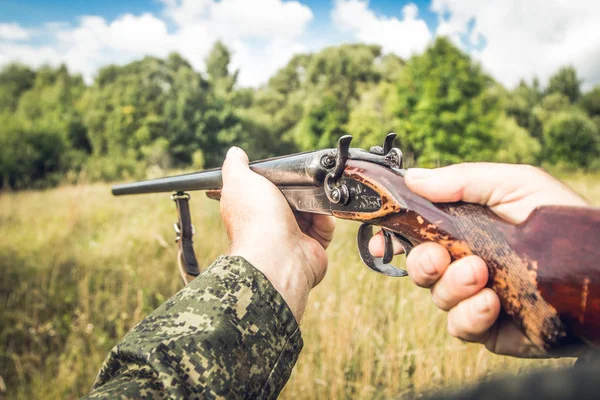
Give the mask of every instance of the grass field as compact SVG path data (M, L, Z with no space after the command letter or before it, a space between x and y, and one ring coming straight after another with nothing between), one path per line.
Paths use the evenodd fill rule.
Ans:
M0 194L0 373L7 387L6 398L76 398L87 392L107 352L136 323L181 287L176 269L173 223L176 219L174 205L166 194L119 198L112 198L108 185L79 185L43 191ZM357 224L341 222L330 251L329 274L311 296L302 328L306 346L281 398L385 398L408 396L446 386L461 386L498 373L517 374L533 367L571 363L572 360L527 361L491 355L479 346L466 344L451 338L445 332L446 316L431 304L428 292L412 286L408 279L391 279L370 272L358 259L355 241ZM227 242L218 214L218 204L197 193L192 198L193 218L197 229L196 248L200 263L205 266L226 250ZM600 205L600 176L568 176L566 182L596 205Z

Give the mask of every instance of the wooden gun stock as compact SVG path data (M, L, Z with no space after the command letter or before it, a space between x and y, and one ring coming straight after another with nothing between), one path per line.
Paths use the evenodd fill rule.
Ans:
M499 218L485 206L460 202L454 203L434 204L413 193L407 188L403 177L386 168L364 162L348 161L344 175L373 188L381 197L382 211L376 214L333 212L339 218L367 221L402 235L414 243L432 241L443 245L455 259L472 254L479 255L487 264L490 274L489 286L499 295L504 311L511 316L533 343L551 353L564 353L582 343L600 345L600 209L580 207L546 206L535 209L526 221L518 225L513 225Z

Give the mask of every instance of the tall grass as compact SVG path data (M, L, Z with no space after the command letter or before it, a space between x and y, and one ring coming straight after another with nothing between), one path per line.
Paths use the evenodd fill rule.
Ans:
M0 194L0 373L6 384L8 398L77 398L88 391L104 358L112 346L141 319L181 287L176 269L172 225L175 219L174 205L167 194L113 198L107 185L79 185L51 190ZM302 327L305 347L291 378L282 394L282 398L384 398L408 396L446 386L461 386L498 373L519 373L535 366L569 364L571 360L530 361L491 355L479 346L467 344L451 338L445 332L446 316L431 304L428 292L412 286L408 280L387 278L370 272L358 259L355 242L356 224L341 222L331 247L329 273L323 282L311 295ZM199 262L205 266L226 250L227 242L218 214L218 204L197 193L192 200L193 218L197 228L196 247ZM569 176L568 183L594 203L600 204L600 181L597 176Z

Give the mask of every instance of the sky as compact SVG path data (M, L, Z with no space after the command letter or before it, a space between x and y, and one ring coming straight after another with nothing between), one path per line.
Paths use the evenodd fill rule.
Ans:
M600 83L600 1L595 0L326 0L65 0L0 0L0 65L17 61L34 66L66 64L71 71L82 74L87 83L91 83L99 68L110 63L123 64L147 55L163 57L174 51L188 59L197 70L203 71L205 58L216 40L222 40L233 52L231 68L240 70L239 81L240 86L260 86L296 53L317 51L327 46L357 42L379 44L385 53L394 53L405 58L420 53L439 35L446 36L480 63L488 73L507 86L513 87L522 79L530 80L536 75L544 83L560 66L571 65L576 68L586 88Z

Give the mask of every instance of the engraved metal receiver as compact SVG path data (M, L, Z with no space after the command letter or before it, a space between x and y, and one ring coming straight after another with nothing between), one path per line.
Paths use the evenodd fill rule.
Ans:
M350 204L350 210L363 213L367 209L381 209L381 198L374 190L353 180L340 179L348 161L351 157L349 153L349 147L352 137L348 135L339 139L335 157L335 163L332 167L333 171L326 176L324 186L326 196L332 203L348 205L353 198L354 205ZM368 222L363 222L358 231L357 240L359 255L364 264L374 271L390 276L396 277L408 275L407 271L397 268L390 264L393 257L393 237L399 242L407 255L414 246L410 240L395 232L382 228L382 232L384 239L384 257L374 257L369 250L369 242L373 235L373 225ZM397 148L392 147L397 134L389 132L384 141L383 147L375 146L370 148L369 153L381 157L382 164L387 166L398 174L403 176L402 163L402 152ZM359 160L363 158L355 157Z

